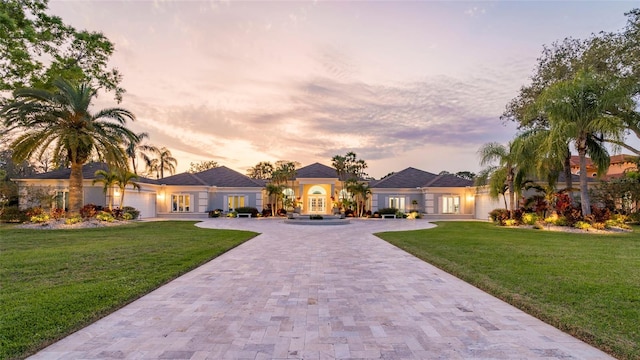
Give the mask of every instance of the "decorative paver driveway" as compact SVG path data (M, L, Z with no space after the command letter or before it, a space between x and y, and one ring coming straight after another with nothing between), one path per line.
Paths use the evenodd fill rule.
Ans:
M273 219L213 219L197 224L202 227L249 229L263 234L177 279L114 313L36 354L34 359L86 359L107 358L130 359L408 359L609 359L607 355L375 237L371 233L387 230L404 230L431 227L427 221L389 220L353 221L350 225L332 226L289 225Z

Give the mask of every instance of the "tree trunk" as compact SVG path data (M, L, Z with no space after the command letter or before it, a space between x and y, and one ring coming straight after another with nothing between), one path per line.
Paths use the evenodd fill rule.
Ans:
M587 184L588 176L586 166L586 140L580 142L578 149L580 168L580 189L581 205L582 215L586 216L591 214L590 203Z
M566 190L570 196L572 190L572 183L571 162L571 155L570 151L567 151L567 156L565 157L564 166L565 184Z
M515 213L514 212L515 208L514 207L514 202L515 195L514 186L514 182L512 170L510 168L507 178L508 187L509 195L509 208L510 218L513 218Z
M71 170L69 186L69 200L68 211L70 215L74 215L79 214L81 209L83 205L83 179L82 170L83 164L75 163L71 163Z
M126 187L121 187L120 189L121 193L119 205L119 207L121 210L124 206L124 202L125 190Z

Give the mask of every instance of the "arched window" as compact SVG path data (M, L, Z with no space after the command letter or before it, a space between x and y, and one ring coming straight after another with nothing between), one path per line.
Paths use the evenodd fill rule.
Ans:
M326 191L323 187L316 185L315 185L311 187L308 192L308 195L326 195Z

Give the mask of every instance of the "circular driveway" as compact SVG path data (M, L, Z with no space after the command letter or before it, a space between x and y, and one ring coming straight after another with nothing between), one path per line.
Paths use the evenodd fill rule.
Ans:
M36 354L33 359L285 359L289 358L308 359L611 359L608 355L552 327L375 237L375 232L429 228L435 226L424 220L354 220L348 225L330 226L292 225L276 219L209 219L196 225L204 228L252 230L260 235L108 316Z

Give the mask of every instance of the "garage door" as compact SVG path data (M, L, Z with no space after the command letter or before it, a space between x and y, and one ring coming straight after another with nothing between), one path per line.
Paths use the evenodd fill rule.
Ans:
M125 197L124 201L124 205L133 207L140 211L140 218L150 218L156 216L156 198L155 193L143 192L134 191L127 191Z

